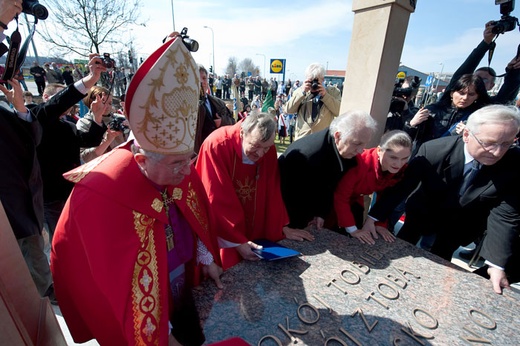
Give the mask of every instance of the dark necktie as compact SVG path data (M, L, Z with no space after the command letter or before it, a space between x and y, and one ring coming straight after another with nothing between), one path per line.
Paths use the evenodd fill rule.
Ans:
M465 172L463 180L461 187L459 191L459 195L461 196L464 194L471 184L481 167L481 165L478 161L474 160L471 163L471 167Z
M320 110L320 97L318 96L316 96L312 98L312 110L311 112L312 122L315 122L319 114Z
M204 103L206 111L206 113L209 119L213 119L213 115L212 113L210 104L208 98L205 98L205 102Z

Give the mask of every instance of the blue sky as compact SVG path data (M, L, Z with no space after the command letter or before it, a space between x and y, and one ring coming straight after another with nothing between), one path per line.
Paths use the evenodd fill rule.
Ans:
M215 1L173 1L175 28L179 31L185 26L189 28L189 35L200 42L200 50L194 56L197 61L208 67L212 62L212 33L205 26L213 28L215 47L215 64L218 73L222 73L230 56L236 57L239 61L248 57L263 70L265 57L267 69L271 58L286 58L286 78L301 79L308 64L318 61L330 69L344 70L346 66L353 20L352 1L336 0L312 1L307 0L282 2L269 0L259 2L227 0ZM481 40L484 25L487 21L500 19L499 6L492 0L418 0L416 10L411 16L401 60L403 64L424 72L438 72L442 67L445 72L453 72ZM148 54L173 27L171 0L156 0L147 4L142 10L142 20L148 27L133 31L137 50L144 55ZM503 73L505 65L515 56L520 39L518 28L499 37L491 66L499 73ZM512 15L520 16L516 8ZM487 65L487 60L480 65Z
M216 72L222 74L230 56L236 57L238 61L250 57L262 72L265 66L268 70L270 58L286 59L286 79L302 79L305 69L310 63L319 62L329 69L342 70L346 69L353 19L352 0L247 1L231 0L156 0L143 2L140 20L146 27L138 26L126 31L121 41L128 42L131 38L138 56L146 57L161 44L162 39L173 30L172 13L172 2L176 28L179 32L184 27L188 27L190 36L200 42L200 49L193 57L208 68L212 62L212 31L203 26L212 27L214 35ZM453 72L482 39L482 31L487 20L500 20L500 11L494 0L417 0L417 10L411 14L405 43L401 58L403 64L423 72ZM519 28L499 36L497 46L491 65L499 74L504 72L504 67L516 53L520 38ZM44 54L43 42L37 42L39 51ZM520 10L516 9L512 14L520 17ZM102 51L110 51L111 47L102 47ZM480 66L488 65L485 59Z

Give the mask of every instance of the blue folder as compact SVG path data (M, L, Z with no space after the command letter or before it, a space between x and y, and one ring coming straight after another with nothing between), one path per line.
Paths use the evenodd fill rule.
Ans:
M252 249L255 254L260 258L268 261L272 261L301 255L301 253L297 251L284 246L266 239L260 239L252 241L256 244L263 246L263 249Z

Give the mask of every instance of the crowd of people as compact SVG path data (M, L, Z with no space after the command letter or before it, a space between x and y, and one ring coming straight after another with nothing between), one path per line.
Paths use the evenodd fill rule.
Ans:
M486 93L496 73L488 68L476 69L478 56L487 46L493 24L487 22L483 40L436 103L420 108L413 107L413 94L400 95L407 111L400 124L385 132L376 148L366 149L379 125L366 111L350 110L340 115L341 92L335 86L325 84L325 69L318 63L309 64L303 80L281 84L258 77L214 77L201 65L196 63L179 34L174 32L142 65L125 87L122 110L114 110L111 90L99 85L106 68L97 54L90 55L86 74L75 78L74 71L63 70L61 81L56 66L32 67L43 101L36 105L14 77L0 87L10 106L0 106L0 166L0 198L39 293L58 303L76 343L95 339L102 345L153 344L200 345L205 341L190 290L206 277L222 289L221 273L242 261L259 261L257 239L312 241L326 228L364 244L374 244L379 238L392 243L397 237L414 244L427 239L427 249L448 261L459 246L481 241L481 255L487 262L476 272L489 278L496 294L520 279L520 182L516 173L520 155L517 136L520 130L520 110L508 104L514 101L520 85L520 59L516 56L507 67L507 81L494 98ZM11 22L22 9L21 0L0 1L0 24ZM395 235L390 227L392 213L404 202L406 219L402 229ZM44 250L42 233L45 227L52 241L50 264ZM282 142L289 133L291 143L279 156L274 143L277 135ZM77 120L75 106L81 100L89 112ZM366 218L364 196L376 196ZM232 97L243 105L234 115L233 104L225 102Z

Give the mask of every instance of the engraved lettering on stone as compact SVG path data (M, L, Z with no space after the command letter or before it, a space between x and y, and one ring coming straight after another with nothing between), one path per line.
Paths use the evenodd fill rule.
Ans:
M359 313L359 314L367 329L370 334L371 332L377 324L378 322L377 318L372 325L369 325L367 320L361 308L359 308L350 316L353 317Z
M369 268L367 265L360 263L356 261L354 261L350 264L356 269L359 270L364 274L368 274L370 270L370 266Z
M369 293L365 298L367 301L371 299L372 299L382 306L386 309L388 310L389 308L386 304L374 296L375 293L373 291Z
M400 287L400 288L405 289L407 285L407 283L406 281L391 274L388 274L386 277L386 279L393 283L394 283Z
M402 274L402 276L406 278L406 274L408 274L412 276L417 279L420 279L420 276L416 275L413 273L407 270L403 270L399 268L395 268L398 272ZM409 281L408 279L407 281Z
M259 340L259 341L257 345L260 346L261 346L262 342L269 339L273 340L278 346L283 346L283 345L280 339L273 335L267 335L263 337Z
M369 259L362 255L360 255L360 257L370 264L374 266L375 266L375 263Z
M365 255L366 254L371 257L375 259L376 260L380 260L383 256L383 254L374 250L370 249L369 249L365 251Z
M340 286L335 283L336 279L332 279L328 284L327 282L327 287L330 287L332 285L342 292L346 295L348 294L348 292L340 287Z
M341 344L343 346L350 346L342 340L337 337L331 337L329 338L325 341L324 346L327 346L330 341L334 341Z
M340 331L346 335L349 339L357 345L360 346L362 346L362 344L349 333L344 329L342 328L340 328Z
M332 313L333 309L321 298L315 294L313 294L313 297L317 300L328 309L329 313Z
M394 300L398 298L399 298L399 291L398 291L392 286L391 286L385 282L380 282L379 284L378 282L377 288L378 292L384 297L390 300ZM393 295L385 294L381 288L383 286L388 287L390 290L394 292L394 294Z
M469 314L469 315L473 322L482 327L489 330L493 330L495 329L497 325L495 320L487 314L479 310L474 309L470 309ZM491 324L485 324L479 321L474 318L473 313L475 313L479 314L487 319L490 323Z
M340 274L340 278L347 283L351 285L355 285L359 283L360 282L360 278L359 275L351 270L347 269L344 269ZM352 281L347 280L347 279L344 275L345 272L351 273L354 277L354 280Z
M297 314L300 320L305 323L308 324L313 324L317 322L319 320L320 316L318 309L309 303L304 303L299 306L297 310ZM309 308L316 314L315 319L309 319L304 316L303 315L302 310L305 306Z
M420 334L413 330L413 329L409 322L407 322L407 328L401 328L402 331L409 336L415 340L422 345L426 345L417 337L420 337L426 339L432 339L435 337L432 335L428 335Z
M428 329L436 329L438 326L438 320L434 317L428 312L424 310L419 308L415 308L412 313L416 321L422 326ZM417 316L417 312L420 312L425 315L431 319L431 323L429 324L428 324L424 322Z
M469 336L463 337L465 336L461 336L461 340L462 339L470 343L482 343L491 344L491 341L486 339L485 339L478 334L474 331L465 326L465 327L462 328L473 335L473 337Z
M412 338L421 345L425 346L424 345L426 344L423 341L417 338L413 330L408 330L408 329L403 327L403 328L400 329L406 334Z

